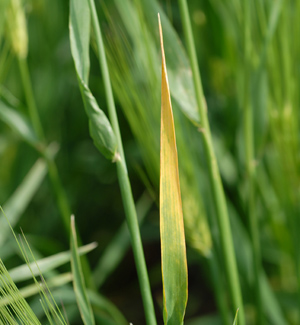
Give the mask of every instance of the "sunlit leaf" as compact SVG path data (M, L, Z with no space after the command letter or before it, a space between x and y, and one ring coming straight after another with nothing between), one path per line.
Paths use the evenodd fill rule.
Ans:
M185 238L180 188L179 180L177 152L173 116L168 83L165 59L161 26L159 21L161 42L162 58L162 76L161 99L161 150L160 154L161 158L160 165L160 221L162 272L163 282L164 310L164 320L165 324L183 324L184 315L187 302L187 268Z

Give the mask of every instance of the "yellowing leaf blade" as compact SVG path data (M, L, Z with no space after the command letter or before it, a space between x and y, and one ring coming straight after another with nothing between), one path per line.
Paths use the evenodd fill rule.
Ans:
M160 18L159 19L160 37L161 41L162 59L162 75L161 98L161 138L160 161L160 224L161 246L164 307L164 324L183 324L184 317L187 301L187 286L188 282L185 239L181 197L179 179L177 151L173 116L166 67Z

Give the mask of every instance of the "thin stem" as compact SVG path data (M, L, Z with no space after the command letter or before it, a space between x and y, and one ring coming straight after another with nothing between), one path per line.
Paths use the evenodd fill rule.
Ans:
M254 153L253 121L253 113L250 99L251 57L251 17L250 15L251 5L248 1L243 1L244 19L244 68L243 66L244 74L243 78L244 80L244 92L243 96L244 116L244 133L245 147L246 165L248 185L248 219L250 231L250 236L252 244L253 258L254 278L255 300L257 312L257 324L262 324L264 323L260 281L261 265L259 235L257 215L255 211L255 176Z
M18 58L19 67L22 81L26 100L28 106L30 118L33 125L35 131L40 140L44 141L45 139L44 133L43 130L36 105L33 93L31 81L29 73L28 66L26 58Z
M209 169L209 173L217 215L218 222L225 265L226 274L234 309L234 314L238 307L239 309L239 325L245 325L245 320L243 304L241 290L233 244L232 236L226 202L224 191L212 143L212 139L207 114L207 110L204 97L201 80L193 37L191 24L186 0L179 0L180 9L185 37L192 70L197 103L201 123L202 137L207 161Z
M55 162L47 154L45 150L42 150L42 154L46 160L48 165L49 176L55 193L58 205L62 218L65 228L68 234L70 233L70 222L71 210L64 190L59 176ZM26 100L28 106L30 118L36 133L41 141L45 141L44 133L36 105L33 93L31 81L30 77L26 58L19 58L19 64L20 72L25 94Z
M118 120L113 95L105 52L101 31L94 2L93 0L89 0L89 4L92 18L92 23L96 37L96 42L100 60L99 61L103 78L110 120L117 139L118 148L120 159L116 161L118 178L127 222L131 237L132 247L136 265L137 271L143 302L147 324L156 324L155 314L146 264L142 244L133 196L127 170Z

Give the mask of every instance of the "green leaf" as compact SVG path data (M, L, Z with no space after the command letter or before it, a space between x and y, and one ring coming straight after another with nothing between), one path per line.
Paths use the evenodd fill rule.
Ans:
M74 217L72 214L71 219L71 249L72 255L71 260L71 264L73 276L73 284L78 306L80 311L83 322L88 325L95 324L94 316L87 293L83 275L82 268L79 256L78 248L77 243L77 239L75 225Z
M90 12L88 2L85 0L70 0L70 20L69 24L71 49L72 55L74 61L78 79L78 81L86 113L89 119L89 126L90 134L97 148L107 159L114 160L116 159L117 142L110 123L105 114L99 107L95 98L92 94L88 86L89 69L90 65L89 58L90 22Z
M173 116L168 83L161 26L159 18L160 35L161 39L162 63L161 116L161 147L160 155L161 159L160 166L160 224L161 244L164 309L164 323L178 325L183 323L188 294L187 290L188 283L186 251L184 228L181 198L179 179L177 151Z
M1 100L0 101L0 119L10 127L17 133L21 136L22 139L26 141L30 144L34 146L37 146L39 142L34 131L32 127L25 117L19 112L13 108L7 105Z
M90 12L87 0L82 0L78 1L74 0L70 0L70 21L69 25L70 35L71 48L73 59L75 63L76 69L79 76L86 84L88 83L89 71L90 67L89 54L90 28Z

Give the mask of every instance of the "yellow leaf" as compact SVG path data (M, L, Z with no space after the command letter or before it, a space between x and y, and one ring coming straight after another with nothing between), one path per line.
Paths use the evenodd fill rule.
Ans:
M160 37L162 56L162 73L161 96L161 137L160 160L160 225L161 247L162 269L164 308L164 323L178 325L183 323L187 300L188 293L187 292L187 271L186 250L184 228L180 187L179 180L177 152L174 123L167 74L160 17L158 15L159 23Z

